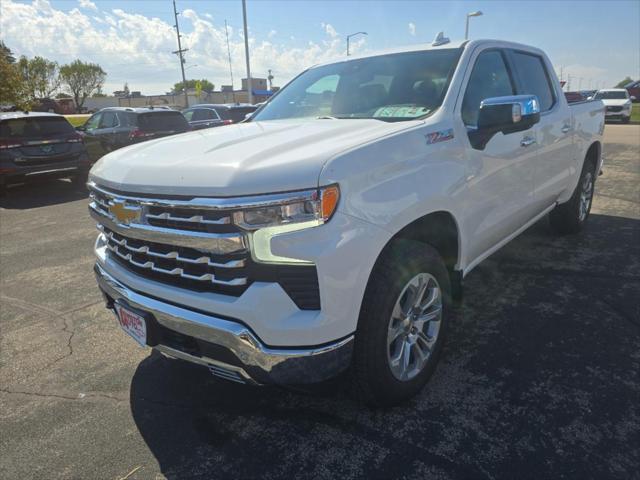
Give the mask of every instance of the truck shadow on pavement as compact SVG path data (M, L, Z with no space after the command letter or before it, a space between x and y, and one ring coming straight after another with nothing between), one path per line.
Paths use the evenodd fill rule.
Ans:
M326 394L305 395L274 388L253 388L214 379L206 369L153 354L140 363L132 380L130 397L133 419L167 479L198 478L553 478L564 474L574 478L629 478L640 470L637 434L640 429L640 309L638 299L640 284L640 222L633 219L594 214L582 236L554 237L544 220L481 265L467 277L465 301L457 308L442 361L423 393L404 406L374 412L355 403L343 387Z
M87 189L74 187L69 180L59 179L56 180L42 181L8 187L4 196L0 197L0 208L21 210L61 204L83 199L88 197L89 193Z

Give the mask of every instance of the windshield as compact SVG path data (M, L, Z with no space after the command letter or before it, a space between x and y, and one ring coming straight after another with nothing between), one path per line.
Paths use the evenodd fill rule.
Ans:
M595 99L626 99L627 97L627 92L625 91L601 91L596 94Z
M462 49L442 49L371 57L341 62L309 69L291 82L259 111L251 120L256 121L296 118L364 118L391 121L409 120L428 115L440 106Z

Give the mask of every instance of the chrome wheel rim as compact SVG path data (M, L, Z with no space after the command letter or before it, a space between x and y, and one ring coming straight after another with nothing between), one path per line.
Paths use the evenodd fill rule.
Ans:
M593 176L591 172L587 172L583 180L582 185L579 204L579 218L580 222L584 221L588 215L591 204L593 193Z
M388 326L387 345L387 354L388 364L392 373L396 379L403 381L411 380L423 371L429 360L438 338L441 326L443 306L442 301L442 291L435 277L427 273L420 273L412 278L405 286L401 292L394 306Z

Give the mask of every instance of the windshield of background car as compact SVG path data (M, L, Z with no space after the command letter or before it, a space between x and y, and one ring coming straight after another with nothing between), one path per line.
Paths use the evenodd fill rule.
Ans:
M22 118L11 119L0 122L0 139L15 138L48 138L60 136L67 136L74 133L74 129L66 119L62 117L33 117L31 118L26 117Z
M601 91L596 94L595 99L626 99L627 97L627 93L622 91Z
M347 61L311 68L296 78L263 107L251 120L258 121L313 117L329 117L351 119L376 119L386 121L402 121L423 117L431 113L441 105L462 49L443 49L385 55Z
M150 132L163 131L178 131L182 132L188 130L189 126L183 114L177 111L161 111L159 112L145 113L139 115L138 123L141 130Z

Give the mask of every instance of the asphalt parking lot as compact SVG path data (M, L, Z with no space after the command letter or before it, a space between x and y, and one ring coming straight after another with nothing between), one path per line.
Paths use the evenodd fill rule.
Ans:
M405 406L374 412L355 403L342 385L312 394L240 386L212 378L205 369L169 360L139 347L121 332L111 314L104 309L92 275L92 247L96 232L86 210L86 193L74 192L67 181L13 188L0 202L0 477L4 479L42 479L351 478L640 478L640 126L607 125L605 136L605 169L596 186L594 206L587 230L578 236L554 237L543 220L470 273L443 359L425 392Z

